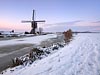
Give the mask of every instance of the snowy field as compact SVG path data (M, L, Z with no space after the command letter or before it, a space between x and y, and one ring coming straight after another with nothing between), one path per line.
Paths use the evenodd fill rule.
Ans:
M81 34L81 33L77 35L76 35L73 40L73 41L70 42L68 46L67 44L66 46L55 53L43 59L33 63L32 65L28 66L24 67L26 68L18 69L14 70L16 71L11 71L8 69L9 70L2 75L100 75L100 34L98 33L85 33Z
M44 40L52 38L56 38L58 36L54 34L47 34L49 35L36 36L23 38L15 39L10 40L6 40L0 41L0 46L12 45L19 44L40 44L40 42L44 41Z

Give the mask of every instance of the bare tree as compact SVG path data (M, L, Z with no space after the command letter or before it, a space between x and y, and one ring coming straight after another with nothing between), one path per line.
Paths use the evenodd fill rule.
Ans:
M39 30L39 34L42 34L43 30L44 29L40 27Z

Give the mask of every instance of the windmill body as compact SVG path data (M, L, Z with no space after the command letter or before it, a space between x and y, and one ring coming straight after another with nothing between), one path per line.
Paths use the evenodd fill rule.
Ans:
M37 21L34 20L34 16L35 10L33 10L33 12L32 21L22 21L22 23L31 23L31 28L32 28L30 32L30 34L36 34L36 29L38 26L37 27L37 22L45 22L45 20L41 20Z

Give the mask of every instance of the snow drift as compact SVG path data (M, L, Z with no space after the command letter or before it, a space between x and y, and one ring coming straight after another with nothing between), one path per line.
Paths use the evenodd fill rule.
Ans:
M70 44L65 46L64 48L55 53L51 55L50 56L38 61L38 62L33 63L31 66L26 66L25 68L21 69L17 69L16 71L12 72L9 70L3 74L6 75L100 75L100 34L96 33L95 34L93 33L84 33L82 34L78 34L75 38L74 36L74 40L70 42Z

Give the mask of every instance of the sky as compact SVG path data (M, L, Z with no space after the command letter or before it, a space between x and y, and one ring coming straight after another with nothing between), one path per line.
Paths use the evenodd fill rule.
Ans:
M32 10L35 9L35 19L38 20L46 20L46 22L38 25L39 27L43 27L47 32L47 30L52 31L63 31L69 28L72 29L76 31L80 31L81 30L86 31L90 30L91 31L100 31L100 0L0 0L0 30L13 30L13 29L17 31L30 31L31 27L31 24L29 23L21 23L22 20L31 20L32 18Z

